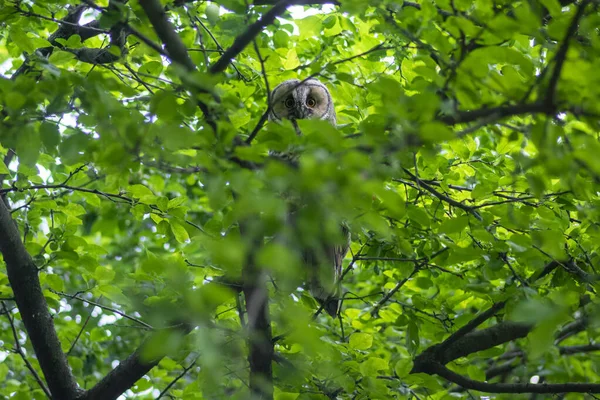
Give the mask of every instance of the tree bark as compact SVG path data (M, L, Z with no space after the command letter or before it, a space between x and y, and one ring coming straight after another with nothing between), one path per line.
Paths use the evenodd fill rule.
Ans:
M248 321L248 341L249 353L248 358L250 369L249 385L254 398L264 400L273 400L273 389L272 362L274 354L268 304L268 293L264 274L250 262L244 269L244 285L243 290L245 298Z
M0 202L0 250L6 264L8 278L13 291L15 300L49 389L54 399L75 399L81 392L73 376L55 330L50 312L40 284L37 268L21 240L19 231L4 202Z

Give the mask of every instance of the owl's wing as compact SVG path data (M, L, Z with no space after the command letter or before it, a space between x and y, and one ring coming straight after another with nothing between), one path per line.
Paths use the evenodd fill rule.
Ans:
M338 314L341 303L340 295L341 293L341 278L343 267L343 259L349 250L350 238L350 232L346 226L342 223L341 227L345 242L340 245L329 245L325 250L329 265L322 266L325 268L333 268L333 285L321 281L326 276L331 276L325 270L325 274L320 274L318 270L319 263L311 252L305 253L305 261L308 265L316 270L312 271L313 275L310 284L311 293L318 302L329 315L335 318Z

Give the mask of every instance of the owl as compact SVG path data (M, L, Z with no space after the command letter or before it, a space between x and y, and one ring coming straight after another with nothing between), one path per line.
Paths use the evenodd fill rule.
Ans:
M326 86L317 80L312 78L305 81L294 79L287 80L275 87L271 94L271 102L269 114L269 120L274 121L279 121L283 119L288 119L292 121L299 119L320 119L328 121L334 126L336 126L336 116L332 98Z
M342 271L342 261L349 250L350 238L350 230L342 223L341 228L341 240L318 240L319 244L302 249L302 260L308 269L309 278L308 283L311 293L327 313L333 317L337 316L340 306L340 288L339 281ZM299 119L319 119L326 120L336 127L336 116L332 98L327 87L316 79L310 79L303 81L296 79L291 79L283 82L274 88L271 94L271 103L268 117L270 121L280 121L284 119L289 119L295 127L297 134L301 133L295 121ZM284 158L293 160L297 159L297 154L278 154ZM294 224L295 216L291 215L289 219L290 223Z

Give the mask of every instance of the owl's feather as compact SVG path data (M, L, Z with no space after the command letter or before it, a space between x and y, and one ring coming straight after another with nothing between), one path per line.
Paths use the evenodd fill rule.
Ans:
M336 318L341 302L340 298L341 294L340 282L343 266L343 260L349 249L350 239L350 232L346 226L342 223L341 228L343 243L339 244L324 243L324 263L320 262L319 257L315 257L314 251L309 250L305 250L303 255L306 265L311 268L317 270L312 272L310 284L311 293L318 302L329 315ZM333 275L326 270L333 265Z

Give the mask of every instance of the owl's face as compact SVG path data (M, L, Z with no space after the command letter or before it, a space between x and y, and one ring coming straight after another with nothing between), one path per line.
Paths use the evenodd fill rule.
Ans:
M301 81L297 79L291 79L280 84L272 91L271 98L271 111L269 115L270 120L278 121L284 119L296 120L297 119L322 119L327 120L334 125L336 124L336 117L332 99L330 94L326 87L322 83L315 79L310 79L299 85Z

